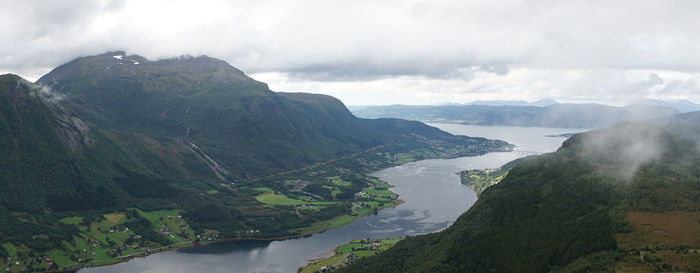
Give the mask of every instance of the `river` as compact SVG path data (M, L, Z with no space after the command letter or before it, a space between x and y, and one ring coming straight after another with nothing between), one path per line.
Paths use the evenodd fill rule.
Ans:
M292 273L312 259L330 255L335 247L353 239L399 237L429 233L444 229L475 203L476 195L470 188L461 184L457 171L470 169L496 168L512 160L529 154L550 152L559 147L565 138L547 136L584 131L580 129L563 129L528 127L484 126L472 126L448 124L429 124L454 134L500 139L516 145L513 152L490 153L485 155L444 160L424 160L382 170L372 174L395 186L392 190L399 194L404 203L394 208L383 209L378 214L361 218L341 228L327 231L303 238L268 242L234 242L222 244L202 246L159 253L114 265L80 270L81 273L124 272L237 272L246 273L251 272Z

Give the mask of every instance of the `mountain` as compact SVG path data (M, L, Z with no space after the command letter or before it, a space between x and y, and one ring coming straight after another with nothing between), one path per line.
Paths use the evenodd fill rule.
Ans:
M500 106L538 106L542 107L557 104L557 101L553 99L543 99L535 101L529 102L521 100L511 101L513 100L478 100L470 102L465 103L462 105L477 105ZM454 105L456 104L451 104Z
M528 102L521 100L514 101L504 100L475 100L477 101L468 102L463 105L479 105L500 106L521 106L526 105L529 103Z
M375 256L358 260L337 272L613 272L698 271L700 254L691 250L700 247L700 166L700 154L697 144L650 125L625 123L610 128L575 135L569 139L554 153L528 158L517 164L501 182L486 189L475 204L451 226L442 232L406 238L391 248Z
M53 211L64 211L112 207L131 202L129 192L138 192L138 195L148 195L150 190L159 195L171 195L174 190L160 179L145 179L137 191L126 185L120 185L117 181L128 178L155 176L163 169L162 165L140 159L140 153L128 150L118 143L117 138L113 133L102 130L86 122L73 112L60 105L62 97L43 87L31 83L17 76L8 74L0 76L0 113L1 165L0 178L2 190L0 194L0 206L13 211L40 213L49 209ZM175 147L169 151L174 155L179 155L185 151L184 147ZM187 177L186 173L170 170L172 179L180 175ZM193 170L207 166L202 163L193 163ZM202 177L213 176L205 172L196 174Z
M17 209L43 209L45 203L70 204L63 199L97 198L82 205L71 205L70 209L109 207L142 204L141 197L153 197L204 188L224 182L243 182L253 178L301 168L316 163L388 145L398 150L448 143L467 147L482 140L452 135L421 123L394 119L370 120L355 118L339 100L325 95L275 92L223 61L205 56L185 57L154 61L117 51L95 56L81 57L58 67L39 79L37 86L13 75L4 75L6 107L3 107L6 148L2 151L4 159L19 158L12 164L3 164L11 170L26 170L27 173L5 172L5 182L20 188L27 183L39 183L16 191L22 194L4 191L3 205ZM52 193L68 192L63 198L49 197L52 187L39 178L52 176L35 172L37 168L56 174L67 172L59 181L98 181L88 186L60 186L61 190ZM36 206L28 206L24 201L36 198L24 198L32 192L45 190L47 194L37 196ZM22 143L47 143L41 146L23 148ZM37 159L33 161L21 160L22 156ZM52 166L45 163L57 164L66 161L62 166ZM79 190L91 190L88 195ZM494 148L505 143L495 143Z
M676 109L682 112L687 112L700 111L700 105L687 100L660 100L644 99L633 102L636 104L642 104L662 106L669 107Z
M537 106L544 107L556 104L558 104L558 102L556 100L552 99L542 99L536 101L530 102L525 105L530 106Z
M96 211L139 206L158 208L166 198L172 200L181 196L185 191L180 185L190 177L196 176L200 179L216 179L201 160L187 163L188 171L168 168L163 163L153 160L153 153L125 147L119 142L120 136L113 132L102 130L89 123L61 104L63 97L52 92L47 88L31 83L15 75L0 75L0 189L0 233L1 237L0 257L9 257L8 250L19 261L18 253L26 254L47 251L51 248L74 240L73 236L79 232L76 227L64 224L59 219L68 215L75 215L76 211L91 215ZM182 145L168 147L168 152L175 158L192 154ZM26 261L22 258L23 267Z
M454 123L474 125L536 126L541 127L568 128L605 128L622 121L644 121L656 118L668 116L679 112L674 109L662 106L642 105L631 105L624 107L616 107L597 104L553 104L545 106L537 106L519 105L515 106L467 105L421 106L397 105L371 107L354 111L355 115L367 118L383 118L390 117L433 122Z
M654 124L664 129L691 140L700 143L700 110L695 112L683 113L667 117L657 119L650 121Z
M207 57L184 57L155 61L122 52L79 58L56 68L35 84L10 74L0 76L0 242L0 258L21 262L10 266L10 271L65 270L122 261L122 255L148 252L148 248L210 242L220 239L251 239L296 237L340 226L380 208L396 205L398 200L364 198L367 206L360 211L353 209L356 194L365 191L387 191L385 183L367 176L370 172L415 160L476 155L513 148L507 142L452 135L419 122L395 119L361 119L356 117L337 99L325 95L274 92L223 61ZM36 263L37 258L49 256L55 260ZM315 209L298 210L297 205L309 205Z
M79 58L61 66L39 79L38 83L47 86L67 99L65 104L86 120L101 128L123 132L131 132L156 138L161 142L172 144L181 140L193 145L225 169L227 179L236 180L304 166L304 165L359 151L382 143L374 133L367 130L361 120L354 117L339 100L328 96L271 92L266 84L253 80L235 68L220 60L208 57L184 57L150 62L141 56L128 56L123 52L114 52L96 56Z

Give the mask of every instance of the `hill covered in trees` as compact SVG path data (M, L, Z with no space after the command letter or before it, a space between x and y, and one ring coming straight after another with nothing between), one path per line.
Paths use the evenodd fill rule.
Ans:
M676 271L693 272L699 270L700 224L700 152L696 143L651 125L625 123L606 129L575 135L569 139L554 153L528 158L512 168L501 182L484 190L476 204L445 231L407 238L383 253L358 261L338 272L633 272Z

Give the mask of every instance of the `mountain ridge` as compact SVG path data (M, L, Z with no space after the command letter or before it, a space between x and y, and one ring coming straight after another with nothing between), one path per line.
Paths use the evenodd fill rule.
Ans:
M591 103L581 104L562 103L544 106L524 105L509 106L475 105L450 105L436 106L402 105L381 106L364 108L352 112L363 118L375 118L390 117L441 123L454 123L470 125L536 126L541 127L566 128L605 128L623 121L644 121L672 115L679 112L675 109L663 106L643 105L631 105L623 107L617 107Z
M57 68L40 79L38 83L45 84L68 98L69 106L90 121L106 129L126 131L169 138L186 138L229 169L239 179L257 175L265 175L262 169L275 167L279 170L295 168L316 161L378 145L377 139L336 99L319 95L292 95L270 91L265 84L254 80L223 61L208 57L179 58L154 61L148 61L139 56L128 56L119 51L95 56L79 58ZM231 149L249 154L254 146L262 146L262 155L245 159L235 156ZM280 156L277 151L282 151L296 159L279 162ZM297 147L285 145L283 139L290 139L297 143ZM227 145L220 145L230 136L239 137ZM308 116L315 121L310 122L297 119L298 115ZM139 64L126 63L131 60L138 60ZM320 148L311 147L310 142L316 143Z

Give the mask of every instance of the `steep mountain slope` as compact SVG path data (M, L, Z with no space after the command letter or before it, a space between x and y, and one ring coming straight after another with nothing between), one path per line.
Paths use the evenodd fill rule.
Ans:
M143 153L126 149L115 140L116 135L96 128L60 105L61 97L39 86L28 82L16 76L7 74L0 76L0 138L2 142L0 149L1 158L0 185L3 189L0 193L0 205L13 211L34 212L41 212L48 208L54 211L80 210L85 208L98 209L132 202L129 191L137 192L141 195L147 195L150 186L163 195L171 192L171 188L162 181L146 179L170 172L169 178L186 175L140 157ZM128 185L117 183L130 176L143 177L144 183L138 191L131 189ZM176 155L185 152L184 146L172 148L171 152ZM210 176L208 171L196 175L203 177ZM193 165L204 165L204 162Z
M215 179L204 162L195 160L181 165L189 167L187 171L170 168L167 163L154 159L153 153L141 146L124 147L118 139L133 137L102 130L86 122L58 102L64 98L47 89L29 82L14 75L0 75L0 242L4 245L23 246L36 252L45 251L71 241L78 232L76 227L62 223L59 218L76 213L89 214L95 211L138 206L157 208L169 198L176 198L184 192L181 181L193 177ZM174 158L193 155L183 144L167 148ZM9 257L6 247L0 247L0 257Z
M270 91L265 84L252 79L223 61L207 57L185 57L151 62L139 56L125 56L124 52L114 52L96 56L79 58L57 68L37 81L66 96L66 106L76 111L80 116L102 128L123 132L133 132L159 138L160 142L171 143L179 139L195 145L229 173L232 180L268 174L272 172L302 167L307 164L362 150L381 144L375 132L367 130L361 121L353 116L339 100L328 96L305 94L284 94Z
M432 122L443 122L478 125L536 126L560 128L605 128L622 121L644 121L660 117L669 116L679 112L672 108L662 106L642 105L632 105L624 107L616 107L597 104L551 104L543 107L539 106L517 105L494 106L488 105L453 105L431 106L417 106L399 105L368 107L354 112L358 117L373 118L400 118Z
M690 271L699 269L700 265L688 261L697 261L697 253L683 250L700 248L700 216L696 212L700 207L700 154L696 144L652 126L639 124L621 124L612 128L576 135L567 140L557 152L526 159L514 168L500 183L486 189L473 207L443 232L408 238L381 254L355 262L339 272L577 272L661 270ZM685 224L681 227L666 227L662 224L669 219ZM639 214L661 220L655 222ZM651 254L644 250L655 249Z

